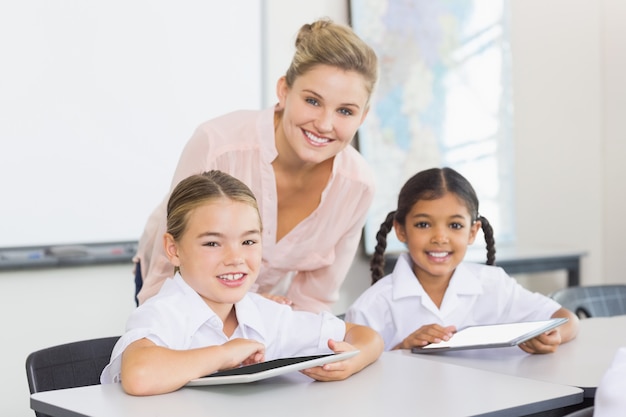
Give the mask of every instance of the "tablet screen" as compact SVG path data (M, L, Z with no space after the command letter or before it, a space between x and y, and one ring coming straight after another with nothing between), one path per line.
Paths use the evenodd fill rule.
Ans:
M189 381L186 385L192 386L213 385L241 383L247 383L269 378L287 373L323 365L329 363L348 359L358 354L358 350L338 353L329 353L305 356L281 358L231 369L219 371L209 375Z
M236 375L247 375L285 366L308 361L315 359L332 356L335 354L322 354L320 355L316 355L296 357L284 358L276 359L231 369L216 372L205 377L212 377Z
M440 351L444 351L485 348L506 347L513 346L535 337L542 333L546 332L567 322L568 318L554 318L548 320L527 322L509 323L471 326L460 330L451 337L450 340L431 344L421 347L415 347L411 349L413 353L426 353Z

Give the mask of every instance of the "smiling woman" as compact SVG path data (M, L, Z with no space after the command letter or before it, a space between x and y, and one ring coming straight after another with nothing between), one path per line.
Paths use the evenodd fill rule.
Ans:
M350 28L327 20L320 20L302 26L295 41L296 51L287 73L277 81L278 102L274 107L259 111L236 111L206 122L198 128L184 149L172 182L172 187L190 175L213 169L231 174L249 186L257 197L263 223L263 262L258 280L253 290L297 309L314 311L331 310L357 250L366 215L374 195L373 173L362 157L350 143L367 114L371 94L377 80L377 58L372 49L356 36ZM165 227L165 200L150 216L138 248L136 278L139 304L156 294L165 278L173 274L173 266L165 256L161 242Z

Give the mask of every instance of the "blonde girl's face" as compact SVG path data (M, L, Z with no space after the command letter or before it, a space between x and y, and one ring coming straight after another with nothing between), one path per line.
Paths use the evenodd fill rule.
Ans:
M415 203L405 220L404 227L397 223L393 224L398 238L407 245L413 264L413 270L421 283L430 280L449 280L455 269L464 259L468 245L472 244L481 225L478 221L473 224L468 209L462 200L452 193L447 193L440 198L433 200L421 200Z
M262 260L261 227L257 210L248 204L223 198L208 201L188 213L187 226L180 240L176 243L168 233L165 237L166 253L173 264L179 267L181 276L207 303L215 312L225 305L231 306L243 298L257 278Z
M318 65L295 79L293 86L289 89L284 77L279 80L277 90L280 107L284 109L282 118L277 130L276 139L279 155L290 155L304 163L320 163L336 155L350 144L366 115L369 96L363 76L353 71L346 71L329 65Z

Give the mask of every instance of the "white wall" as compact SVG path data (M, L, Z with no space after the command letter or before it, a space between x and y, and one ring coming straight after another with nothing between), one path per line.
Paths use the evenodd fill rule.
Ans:
M626 276L619 271L618 258L626 223L621 218L626 209L622 179L626 177L624 137L626 133L626 81L622 75L626 72L626 28L621 24L626 18L626 4L620 0L605 0L594 2L583 0L513 0L512 40L514 67L517 198L517 226L520 243L529 245L577 247L590 251L584 261L582 280L584 284L607 282L626 282ZM25 357L33 350L62 342L121 333L127 316L133 308L133 285L130 264L88 268L74 268L0 273L0 312L3 328L3 354L0 369L4 377L0 384L3 400L0 404L0 415L31 417L24 367ZM333 0L319 1L267 0L268 16L268 103L273 103L275 79L284 72L292 52L294 36L300 25L326 15L338 21L347 21L347 4ZM336 311L341 312L370 283L367 261L361 254L353 265ZM532 287L540 277L533 277L527 281Z
M603 232L600 226L603 212L603 194L602 155L603 144L602 105L602 74L601 3L582 0L559 0L543 1L513 1L512 14L512 40L516 168L518 243L522 245L557 246L572 247L588 250L589 254L583 262L583 283L598 283L603 273L601 250L603 245Z
M261 102L260 5L259 0L231 0L227 2L188 0L183 2L110 0L101 2L26 0L15 2L0 2L0 49L3 55L0 76L0 178L11 178L2 185L3 198L14 203L0 205L0 247L6 247L132 241L141 233L143 222L166 193L183 146L201 121L238 108L258 108Z
M626 83L623 77L626 66L626 45L623 41L625 33L622 23L626 15L626 4L617 0L590 2L583 0L513 0L512 5L512 38L516 155L518 240L520 244L579 248L589 251L583 262L582 283L626 282L626 276L618 271L618 253L621 249L620 238L626 231L620 215L626 208L623 180L626 170L622 161L626 150L623 138L626 133Z
M0 315L2 322L2 357L0 365L2 400L0 404L0 416L34 417L29 405L29 393L25 370L25 359L30 352L53 345L84 339L123 334L126 319L134 307L134 287L130 264L88 268L66 268L32 271L0 272Z
M599 261L603 265L602 276L607 282L626 282L626 275L623 270L623 263L618 261L623 255L623 239L626 234L626 223L622 220L626 209L625 163L626 149L626 83L624 75L626 71L626 48L624 22L626 15L626 3L622 0L604 0L601 18L605 21L601 31L602 40L603 84L602 88L603 100L603 121L604 137L602 153L603 173L603 180L601 187L603 194L602 222L603 238L601 256Z
M348 5L347 1L328 0L304 1L276 0L265 0L265 8L266 12L265 21L265 34L267 41L265 61L266 66L265 71L266 76L264 88L266 95L265 100L267 105L273 105L276 101L276 83L279 77L285 74L295 50L295 41L297 33L303 24L312 22L320 18L328 17L337 22L345 23L349 22L348 13Z

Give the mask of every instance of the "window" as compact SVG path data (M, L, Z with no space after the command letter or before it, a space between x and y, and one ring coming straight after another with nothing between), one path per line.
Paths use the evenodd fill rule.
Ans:
M512 102L508 12L508 0L408 0L404 1L376 0L365 1L351 0L352 27L379 54L380 76L368 117L359 132L358 145L361 152L374 168L377 179L377 194L366 225L364 237L366 254L373 253L376 242L375 236L387 213L396 207L398 192L407 179L418 171L433 167L451 166L465 176L473 184L480 200L480 211L493 225L497 243L513 242L514 236L514 184L512 122ZM397 252L405 250L390 232L388 251Z

